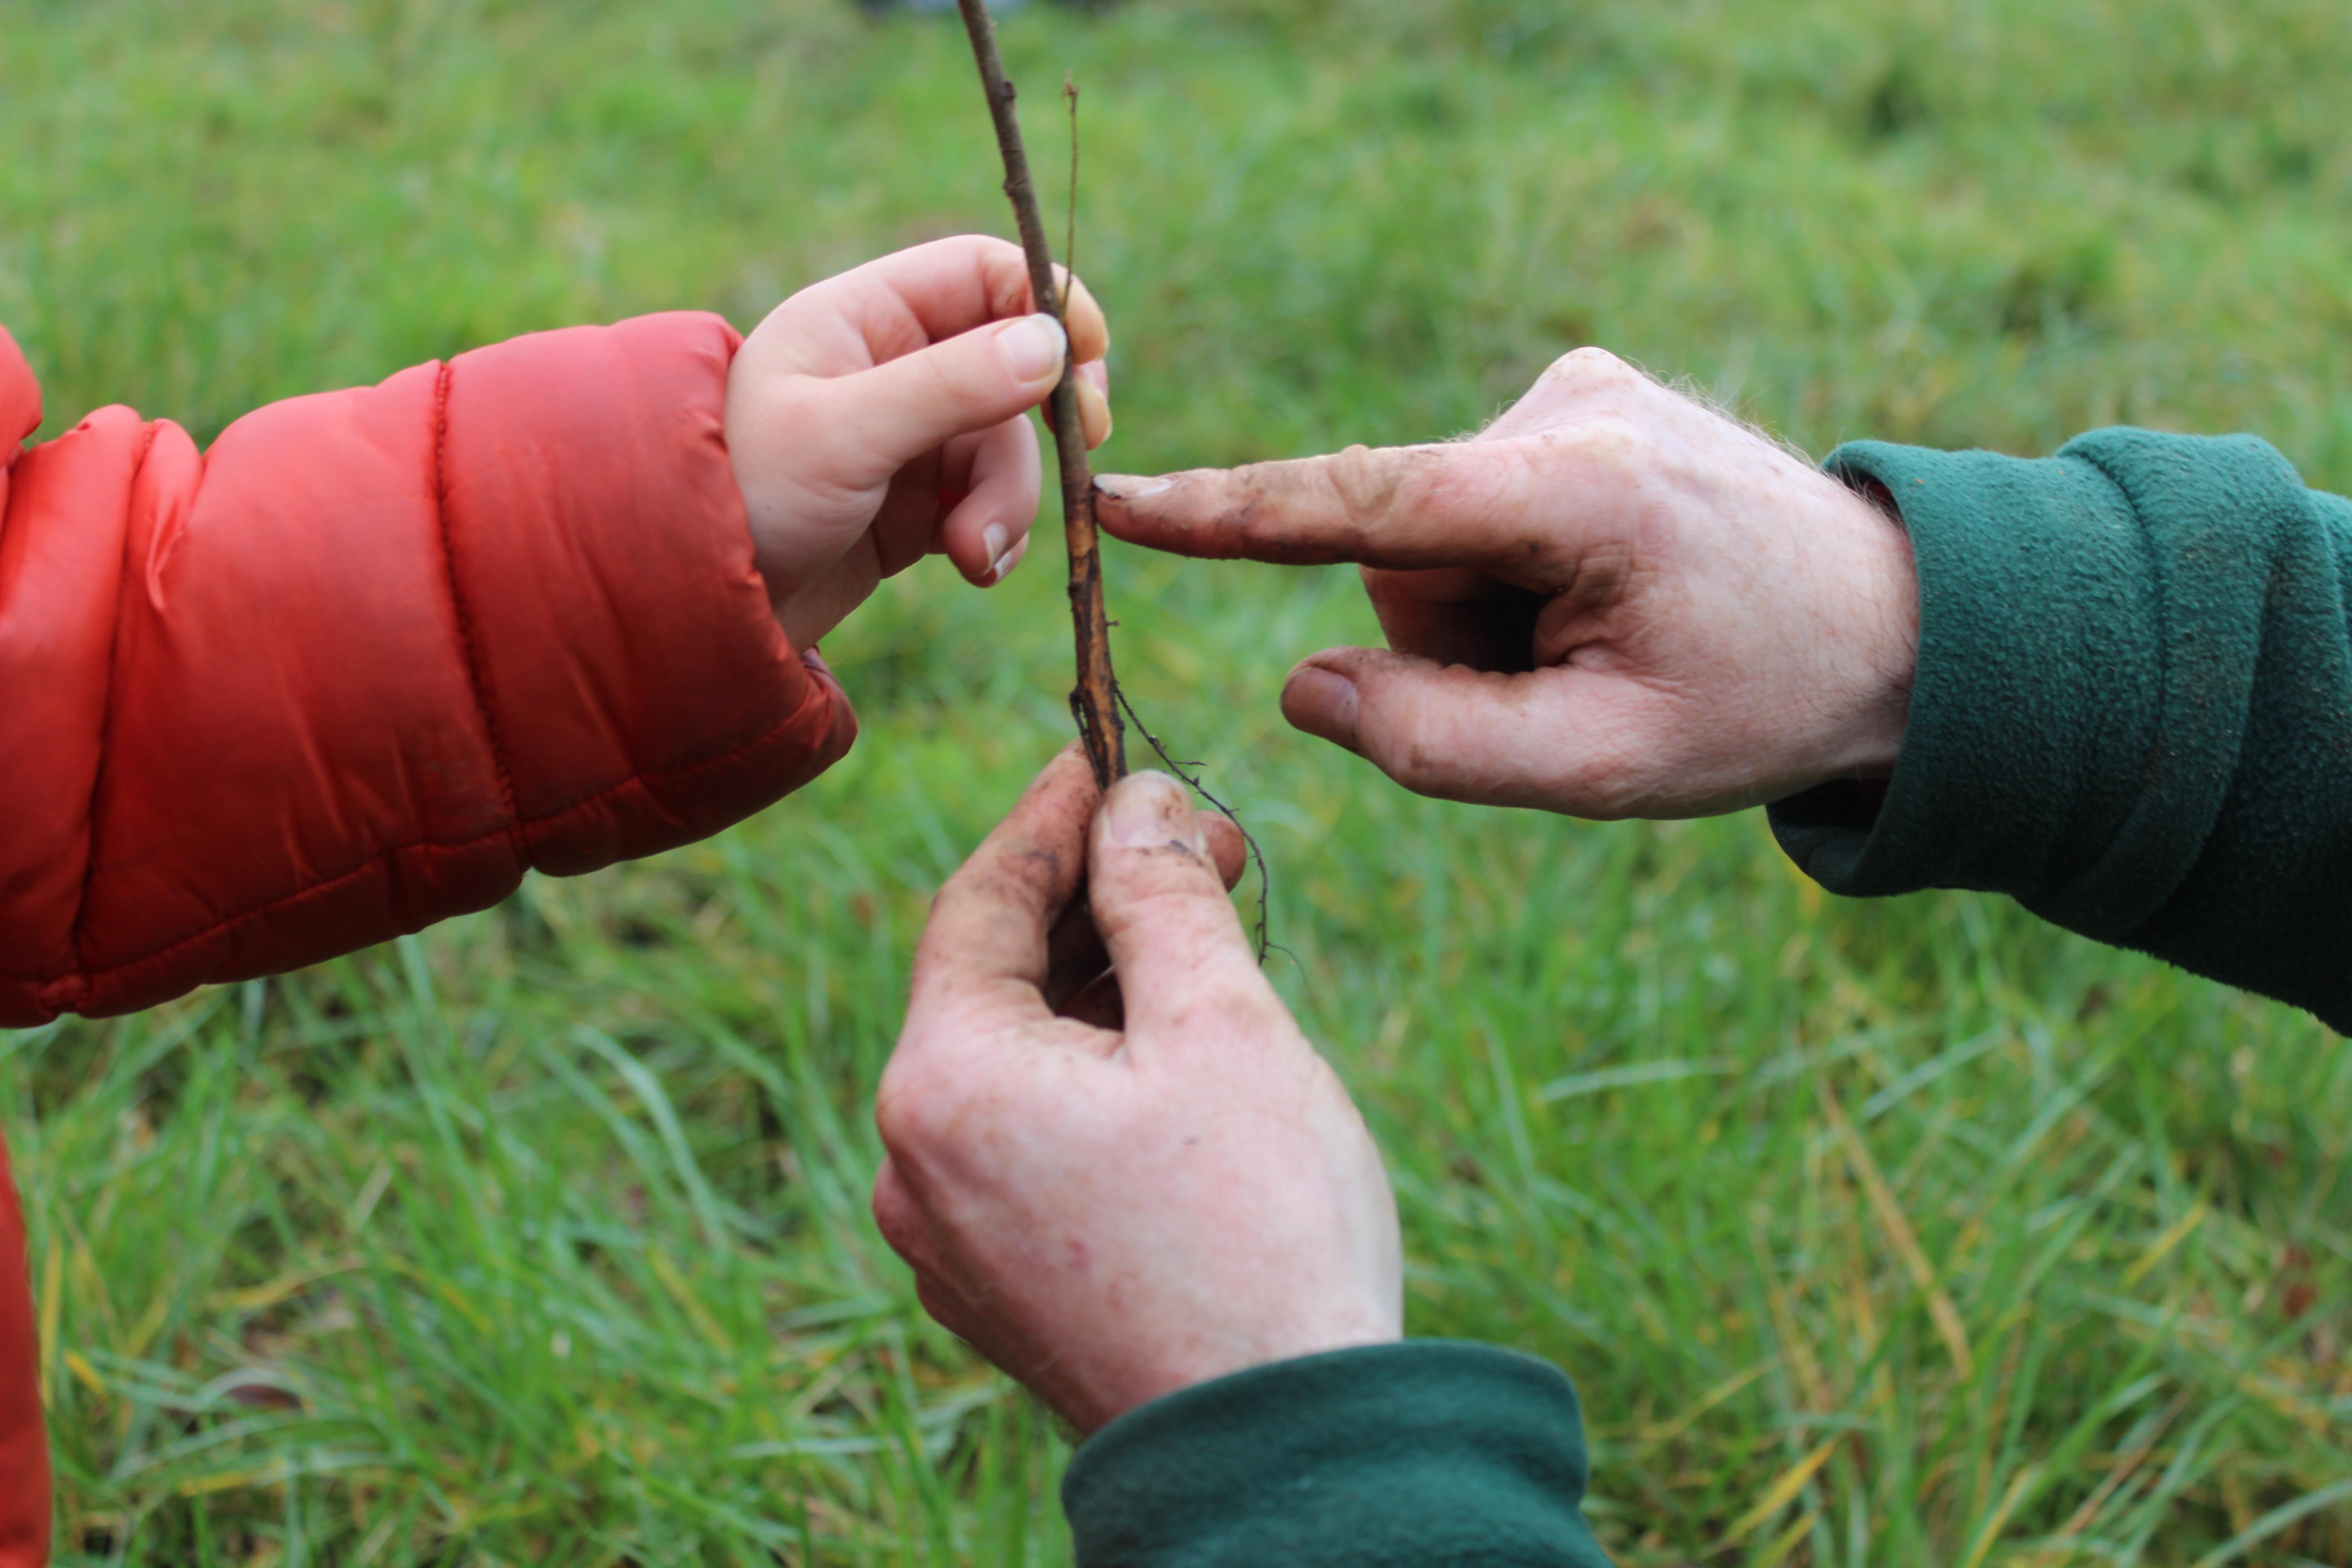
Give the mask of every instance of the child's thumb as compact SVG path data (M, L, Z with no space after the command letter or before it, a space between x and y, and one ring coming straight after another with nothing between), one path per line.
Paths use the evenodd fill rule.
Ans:
M859 468L879 479L957 436L986 430L1044 402L1060 378L1067 351L1066 334L1054 316L1040 313L979 328L830 384L827 423L839 432L840 448Z

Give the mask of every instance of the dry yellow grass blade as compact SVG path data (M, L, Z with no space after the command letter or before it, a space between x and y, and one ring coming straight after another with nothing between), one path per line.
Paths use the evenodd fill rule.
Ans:
M1822 1080L1815 1080L1825 1115L1841 1141L1881 1226L1918 1290L1927 1298L1930 1315L1962 1380L1973 1377L1974 1361L1964 1322L1948 1292L1944 1289L1893 1193L1832 1089Z
M2200 1226L2210 1211L2206 1202L2200 1198L2192 1204L2183 1215L2155 1239L2148 1248L2122 1276L2121 1283L2126 1291L2133 1289L2166 1257Z
M1748 1568L1777 1568L1822 1520L1821 1510L1813 1510L1803 1514L1777 1539L1767 1545L1748 1564Z
M356 1255L349 1255L286 1272L258 1285L236 1290L214 1292L205 1300L214 1309L246 1314L266 1310L327 1278L362 1268L365 1260Z
M1824 1441L1773 1482L1755 1505L1708 1549L1708 1554L1717 1552L1754 1531L1787 1507L1822 1467L1843 1438L1835 1436Z
M2142 1466L2162 1436L2191 1401L2189 1394L2178 1394L2167 1408L2126 1451L2119 1456L2106 1476L2063 1525L2051 1542L2053 1547L2066 1545L2094 1525L2108 1500Z
M1645 1444L1660 1445L1675 1439L1707 1413L1746 1388L1780 1364L1780 1357L1766 1358L1720 1382L1683 1411L1667 1422L1643 1429L1638 1435Z
M2030 1463L2015 1475L1990 1515L1979 1531L1963 1568L1980 1568L2010 1517L2038 1481L2042 1474L2042 1465Z

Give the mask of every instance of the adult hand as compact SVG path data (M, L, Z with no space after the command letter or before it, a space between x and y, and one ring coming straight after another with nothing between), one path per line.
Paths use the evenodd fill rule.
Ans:
M1238 874L1238 841L1212 837L1179 784L1160 773L1137 773L1100 797L1082 752L1063 752L939 897L917 956L908 1019L876 1100L887 1158L873 1199L882 1234L914 1268L925 1308L1085 1432L1182 1386L1268 1362L1400 1337L1402 1289L1397 1217L1379 1154L1350 1100L1258 971L1223 884L1217 850ZM1114 966L1118 995L1076 988L1100 968L1072 930L1087 909Z
M1890 773L1905 726L1917 636L1916 588L1907 536L1880 507L1757 435L1596 349L1559 360L1517 405L1475 439L1142 479L1107 475L1097 480L1100 525L1118 538L1189 555L1298 563L1358 562L1391 649L1327 649L1292 670L1282 700L1292 724L1360 753L1409 789L1443 798L1538 807L1594 818L1703 816L1775 800L1827 780Z
M1053 315L1037 313L1022 250L1003 240L963 236L898 252L805 289L782 303L747 338L730 367L724 425L735 474L749 512L758 562L787 637L807 648L871 594L877 584L931 552L945 552L970 582L991 586L1018 564L1037 508L1041 480L1037 437L1024 413L1047 398L1072 352L1079 362L1079 401L1089 447L1108 437L1107 321L1082 283L1071 289L1067 334Z

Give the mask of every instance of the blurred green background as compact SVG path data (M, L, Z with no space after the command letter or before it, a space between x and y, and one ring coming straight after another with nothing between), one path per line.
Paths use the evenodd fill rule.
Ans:
M1612 827L1422 803L1279 723L1274 695L1294 658L1377 632L1345 574L1177 563L1111 546L1107 567L1123 677L1147 717L1242 807L1274 861L1275 977L1362 1100L1391 1158L1408 1232L1412 1330L1519 1344L1574 1373L1595 1436L1594 1525L1626 1564L2337 1564L2352 1562L2352 1067L2340 1042L2303 1016L2050 931L1997 899L1828 901L1773 851L1759 819ZM1067 637L1051 551L997 592L975 595L934 563L892 584L827 645L866 723L852 758L798 796L711 843L578 881L534 880L505 908L292 977L208 992L136 1018L0 1036L0 1110L30 1208L65 1562L158 1564L1051 1564L1068 1559L1052 1491L1067 1449L1048 1421L926 1320L866 1216L871 1100L927 898L1066 731ZM1079 264L1112 313L1118 433L1101 462L1133 471L1444 436L1479 425L1562 351L1598 342L1821 451L1853 435L2036 453L2109 421L2267 436L2321 486L2352 488L2352 157L2343 111L2352 26L2338 0L1137 0L1102 12L1029 6L1003 27L1041 166L1058 168L1062 72L1085 89ZM693 305L750 323L793 287L908 242L1009 225L965 44L952 18L870 19L832 0L0 1L0 312L45 380L52 431L112 400L212 435L246 408L533 329Z

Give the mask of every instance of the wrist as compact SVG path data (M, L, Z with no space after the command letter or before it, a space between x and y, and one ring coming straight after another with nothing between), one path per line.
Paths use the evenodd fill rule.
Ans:
M1846 515L1840 523L1853 542L1846 609L1836 624L1846 700L1820 760L1817 783L1843 778L1884 778L1893 774L1907 724L1919 637L1919 600L1916 568L1909 538L1893 498L1884 486L1866 479L1856 484L1838 486Z
M1090 1433L1129 1411L1192 1388L1273 1365L1344 1351L1402 1342L1401 1314L1369 1309L1312 1323L1297 1323L1243 1336L1207 1334L1172 1353L1129 1368L1125 1375L1112 1380L1104 1395L1076 1423Z

